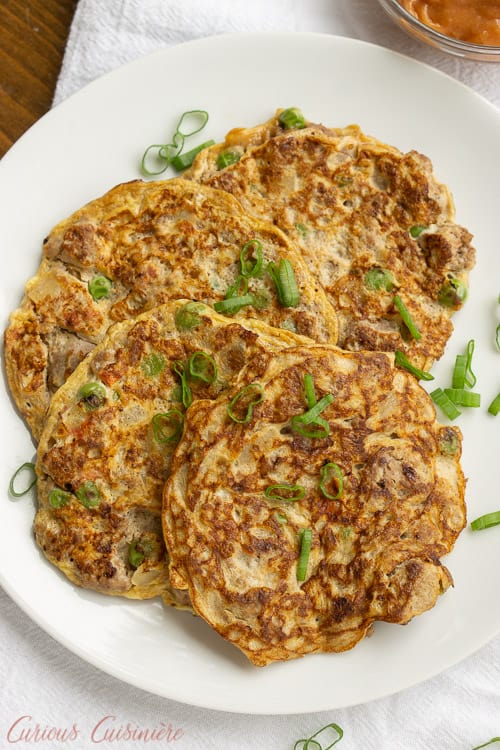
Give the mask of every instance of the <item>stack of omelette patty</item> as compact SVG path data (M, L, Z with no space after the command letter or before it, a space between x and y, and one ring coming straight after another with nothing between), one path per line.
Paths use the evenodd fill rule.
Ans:
M5 333L5 362L11 392L37 443L38 508L34 523L35 539L47 558L75 584L106 594L142 599L161 596L166 604L192 610L259 666L316 652L339 652L353 647L378 620L401 624L430 608L453 581L440 559L451 550L465 523L464 478L460 467L461 437L459 429L438 424L432 401L412 373L394 363L397 351L415 368L427 370L441 356L452 330L451 316L463 303L474 255L469 232L455 222L451 193L435 179L429 159L416 152L405 154L362 133L357 126L333 129L309 123L287 128L279 113L261 126L231 130L224 142L201 152L181 179L120 184L57 225L44 243L42 261Z

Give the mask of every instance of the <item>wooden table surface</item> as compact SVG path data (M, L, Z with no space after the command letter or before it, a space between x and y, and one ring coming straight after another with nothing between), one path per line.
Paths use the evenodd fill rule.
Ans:
M0 157L37 120L50 108L70 26L77 0L0 0Z

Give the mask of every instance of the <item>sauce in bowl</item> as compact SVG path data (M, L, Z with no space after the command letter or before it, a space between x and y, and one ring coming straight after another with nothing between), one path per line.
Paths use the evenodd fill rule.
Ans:
M416 18L427 26L445 35L468 42L483 45L500 46L500 0L399 0L400 4Z

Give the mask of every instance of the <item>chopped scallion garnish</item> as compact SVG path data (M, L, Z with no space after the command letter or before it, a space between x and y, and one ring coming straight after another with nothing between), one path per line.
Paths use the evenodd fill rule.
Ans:
M296 742L293 750L331 750L343 737L343 731L341 727L333 722L323 727L307 739L301 739ZM317 739L321 734L330 729L336 733L336 736L333 742L328 739L324 741L330 742L326 747Z
M216 302L213 306L216 312L223 314L230 315L237 313L244 307L249 305L253 305L254 301L254 297L251 293L238 296L233 296Z
M176 374L180 377L181 385L181 399L183 404L186 409L192 404L193 398L192 394L191 389L187 381L187 377L186 368L183 362L176 360L173 364L173 369Z
M465 388L465 376L467 364L467 356L464 354L457 354L456 357L455 364L452 376L452 388Z
M203 150L215 144L215 140L209 140L205 142L187 152L181 153L178 154L171 159L171 165L178 171L182 171L191 166L196 156Z
M201 131L207 124L209 117L208 112L204 110L190 110L192 111L187 111L182 114L176 128L176 134L180 134L184 138L194 135ZM188 128L191 124L191 128L184 131L184 127Z
M481 750L481 749L489 746L495 743L500 742L500 737L494 737L487 742L476 747L471 750Z
M228 416L235 422L239 424L246 424L251 421L254 407L263 401L264 397L264 388L258 383L252 383L241 389L231 400L227 408Z
M297 581L303 581L306 579L307 570L310 554L312 543L312 530L308 528L302 530L300 537L300 550L297 568Z
M497 416L500 411L500 392L491 403L488 408L488 412L494 416Z
M262 245L260 241L256 239L254 239L247 242L243 247L240 254L241 274L242 276L247 278L260 276L263 266L263 260Z
M288 520L286 516L280 513L276 512L274 515L275 519L279 522L277 523L283 524L283 525L288 523Z
M264 494L267 499L288 502L295 502L300 500L305 496L306 490L302 485L292 485L285 483L278 483L276 484L270 485L265 489Z
M193 302L188 302L181 307L176 313L175 318L175 325L179 331L183 331L190 330L198 326L202 323L202 318L199 316L205 307L203 303Z
M101 383L95 382L89 382L80 387L77 394L78 401L84 403L87 410L92 411L102 406L106 399L106 389Z
M48 501L51 507L55 509L59 509L68 503L72 494L59 488L55 488L49 493Z
M96 485L92 480L86 480L75 493L77 498L82 505L87 508L95 507L99 505L101 497L100 491Z
M88 283L88 288L89 292L94 300L97 301L103 298L109 297L112 287L112 281L103 275L98 275L91 279Z
M406 306L403 302L399 295L395 295L393 300L394 304L398 311L404 323L411 335L415 340L421 340L421 335L408 310Z
M153 352L146 357L145 357L141 364L141 368L144 374L148 377L155 377L161 374L164 369L166 364L165 357L161 353Z
M281 259L278 266L273 262L269 263L267 269L276 286L278 297L280 302L283 307L296 307L299 303L300 299L300 295L294 270L288 259Z
M445 388L444 392L449 399L456 405L467 407L479 407L481 402L481 397L479 393L472 392L465 389L451 388Z
M37 479L35 471L35 464L31 462L25 462L16 470L9 483L9 494L13 497L19 498L27 494L36 483ZM26 472L28 472L30 481L28 485L22 489L16 489L15 484L18 477Z
M131 566L136 569L142 564L145 558L145 555L141 548L139 543L137 540L133 540L129 545L128 554L128 560Z
M500 324L499 324L496 329L496 335L495 340L497 348L500 352Z
M455 404L441 388L438 388L430 393L431 398L436 404L450 420L457 418L461 413Z
M217 156L216 163L217 167L219 170L238 162L240 158L240 155L233 151L226 151L221 153Z
M372 268L367 271L364 276L364 284L368 289L377 291L382 290L391 291L394 286L394 278L390 272L381 268Z
M308 410L304 413L300 415L294 415L291 420L291 425L293 430L304 437L315 438L323 438L328 436L330 432L330 428L328 422L323 418L318 415L334 400L333 394L327 394L317 403L313 377L309 372L304 377L304 388Z
M344 484L342 471L337 463L330 462L322 466L320 473L319 489L326 498L333 500L339 499L343 493ZM332 483L332 479L336 490L335 494L331 493L328 488Z
M314 380L313 376L309 373L304 375L304 387L306 400L309 410L317 403L317 399L314 384Z
M442 454L450 455L454 455L459 448L459 442L458 438L456 434L452 428L448 428L440 435L439 440L439 449Z
M409 232L412 238L418 238L427 228L426 226L422 225L415 225L410 228Z
M214 357L200 350L192 354L188 361L188 368L190 377L201 380L209 384L213 384L217 380L218 374L218 369Z
M395 354L395 364L405 369L414 375L419 379L423 380L428 381L434 380L434 376L428 372L420 369L413 365L402 351L396 349Z
M144 174L148 176L155 176L165 171L173 163L175 159L179 158L184 145L185 138L193 135L201 131L205 126L208 121L209 117L208 113L203 110L192 110L183 113L177 125L176 130L172 138L172 142L167 144L153 144L146 149L142 157L141 164L141 169ZM154 166L150 164L151 160L150 153L154 153L153 157L157 162ZM202 144L198 151L207 145L207 144ZM214 141L209 141L208 145L213 145ZM186 166L176 167L182 169ZM189 128L190 120L192 126ZM186 132L182 129L186 127Z
M159 443L173 443L178 441L182 432L184 420L183 414L177 409L172 409L164 413L155 414L152 419L152 427L155 440Z
M285 129L301 129L307 126L304 116L299 108L294 107L283 110L279 116L278 121Z
M444 306L457 308L461 306L467 297L467 288L464 282L457 278L450 278L439 291L438 298L439 303Z
M500 511L496 511L480 516L470 523L473 530L481 530L495 526L500 524Z
M248 278L241 274L239 274L234 284L229 287L228 288L225 295L225 299L230 299L236 297L240 297L246 295L248 292L248 287L249 285Z

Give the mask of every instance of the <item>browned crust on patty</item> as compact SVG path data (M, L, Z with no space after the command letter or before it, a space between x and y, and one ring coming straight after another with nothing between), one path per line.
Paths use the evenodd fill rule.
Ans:
M222 299L238 275L240 251L248 240L257 239L261 242L265 262L288 258L294 267L301 296L295 308L285 308L280 304L270 276L250 280L250 291L261 294L262 305L245 307L235 315L237 319L258 318L277 327L283 326L319 341L335 343L337 330L336 317L322 290L309 273L306 265L283 234L272 226L246 214L236 200L226 193L182 179L148 183L138 181L119 185L56 226L45 243L42 263L36 276L28 282L20 308L14 312L5 335L5 358L9 384L19 409L28 422L35 438L39 438L51 396L83 357L101 340L112 323L132 318L155 306L177 298L195 299L211 304ZM97 275L103 275L113 282L109 296L94 300L87 285Z
M433 606L453 580L439 559L450 551L465 523L464 480L460 465L460 430L438 425L432 401L411 375L394 367L391 353L347 353L329 347L292 348L253 365L243 381L262 383L265 395L248 424L240 425L227 418L227 405L231 393L214 403L200 402L189 411L183 442L176 451L164 496L164 534L171 557L170 572L173 585L189 592L195 611L226 639L239 647L256 666L317 652L337 652L352 648L378 620L402 624ZM301 436L291 427L291 418L305 412L304 374L312 374L318 400L330 392L335 398L320 414L329 424L329 435L320 439ZM338 464L343 476L343 492L338 499L330 499L318 488L322 468L328 461ZM306 495L294 503L267 499L265 488L280 483L303 486ZM296 580L301 530L312 529L312 548L305 582ZM451 436L456 448L452 454L445 450ZM333 481L327 487L331 496L338 493Z

